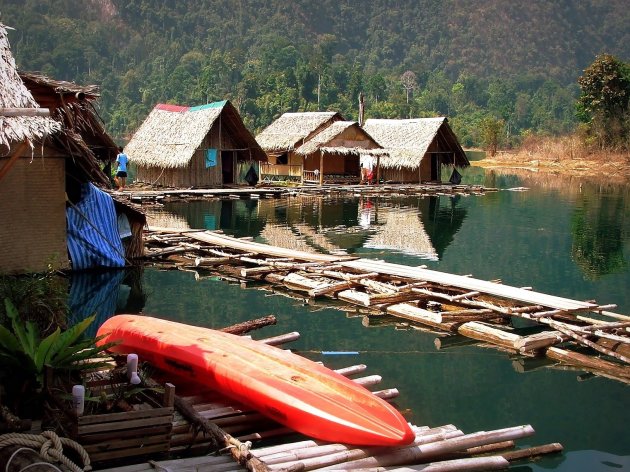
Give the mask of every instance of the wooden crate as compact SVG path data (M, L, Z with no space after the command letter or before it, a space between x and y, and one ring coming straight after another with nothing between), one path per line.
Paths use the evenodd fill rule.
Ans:
M82 445L90 457L91 463L100 463L112 461L119 459L158 453L169 451L171 438L174 408L173 404L174 394L174 386L166 383L164 398L157 402L145 394L146 400L138 406L142 408L135 411L85 415L77 417L73 426L73 439Z

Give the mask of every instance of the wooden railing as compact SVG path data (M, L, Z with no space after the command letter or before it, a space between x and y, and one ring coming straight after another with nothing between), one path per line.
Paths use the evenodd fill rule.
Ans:
M278 164L260 163L260 173L262 178L269 177L278 177L285 176L293 178L301 178L302 166L300 165L288 165Z

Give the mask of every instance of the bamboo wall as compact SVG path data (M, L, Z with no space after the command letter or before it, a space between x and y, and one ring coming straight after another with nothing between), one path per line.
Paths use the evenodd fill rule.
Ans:
M11 273L42 272L48 270L49 263L53 269L68 268L69 264L67 252L65 202L65 158L61 156L31 157L29 149L28 155L18 159L0 183L0 222L0 273ZM0 169L4 166L9 159L1 158Z
M188 187L209 188L223 187L223 163L221 157L221 151L247 147L234 142L225 128L221 129L218 119L212 128L192 157L187 167L182 168L166 169L158 167L137 167L137 181L165 187L184 188ZM206 149L218 149L216 166L207 168L205 164ZM238 153L234 152L234 179L237 178L235 165Z

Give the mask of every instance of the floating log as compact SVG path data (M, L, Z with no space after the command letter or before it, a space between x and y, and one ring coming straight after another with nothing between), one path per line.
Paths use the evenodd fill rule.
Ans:
M559 443L551 443L545 445L527 448L501 454L501 456L511 462L527 458L531 458L545 454L562 452L563 446Z
M387 313L392 315L412 321L417 323L424 324L446 331L456 332L458 326L454 323L441 323L441 317L438 313L416 307L410 304L400 303L402 304L391 305L386 308Z
M487 342L501 346L508 349L514 350L514 344L520 340L520 336L488 325L488 324L477 322L468 322L461 325L457 328L457 332L462 335L481 341Z
M251 320L236 324L220 329L220 331L233 334L242 335L246 333L266 326L273 325L277 324L277 318L273 315L269 315L257 319Z
M513 347L521 352L531 351L549 347L566 341L570 337L558 331L543 331L543 332L527 336L523 336L515 341Z
M609 361L595 357L555 347L551 347L546 350L546 355L552 359L582 368L585 370L592 370L596 373L605 373L618 378L630 382L630 369Z
M458 334L450 335L434 338L434 345L437 350L447 349L450 348L476 344L480 341Z

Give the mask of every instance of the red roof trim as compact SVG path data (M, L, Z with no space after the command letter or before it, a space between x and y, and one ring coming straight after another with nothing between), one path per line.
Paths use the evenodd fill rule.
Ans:
M166 111L175 112L183 112L187 111L190 107L186 106L182 106L169 104L160 104L162 103L155 105L155 109Z

